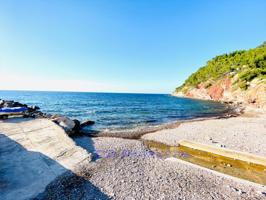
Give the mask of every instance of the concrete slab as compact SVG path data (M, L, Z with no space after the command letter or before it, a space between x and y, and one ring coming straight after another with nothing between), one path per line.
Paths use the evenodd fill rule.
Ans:
M65 134L64 130L49 120L47 119L32 119L15 118L2 121L0 121L0 200L27 199L31 198L44 191L45 187L57 177L68 170L73 171L76 166L77 166L85 160L87 161L91 159L91 155L85 150L77 145Z

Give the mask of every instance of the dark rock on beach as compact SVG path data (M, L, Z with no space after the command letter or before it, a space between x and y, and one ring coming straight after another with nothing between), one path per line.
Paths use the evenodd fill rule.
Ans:
M88 120L82 123L79 120L75 119L73 120L65 116L55 115L51 117L52 121L56 123L60 126L65 130L67 134L71 136L80 135L84 133L82 130L85 126L91 125L95 123L94 121Z
M79 124L78 120L72 120L69 118L65 116L57 116L53 118L52 117L52 121L59 125L60 126L65 130L68 135L72 135L76 134L79 130L79 125L77 124Z
M91 125L95 124L95 122L90 120L85 120L87 121L82 122L80 125L81 128Z
M32 106L28 107L29 110L36 111L41 109L37 106Z

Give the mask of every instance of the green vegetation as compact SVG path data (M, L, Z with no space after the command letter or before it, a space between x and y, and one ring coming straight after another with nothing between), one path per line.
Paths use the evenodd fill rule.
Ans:
M176 91L179 91L189 87L196 87L200 83L206 82L206 81L210 80L214 82L222 78L226 75L232 77L238 74L238 81L239 87L243 89L247 89L249 82L256 78L266 78L266 41L263 44L253 49L247 50L236 51L231 53L218 56L207 62L207 64L199 69L198 71L194 73L186 80L184 84L176 89ZM208 83L208 87L210 87L210 83Z

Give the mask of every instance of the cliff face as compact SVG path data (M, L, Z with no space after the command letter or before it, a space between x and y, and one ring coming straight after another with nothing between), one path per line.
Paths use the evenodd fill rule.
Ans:
M193 88L190 88L185 91L180 91L172 93L174 96L194 98L198 99L211 100L225 102L241 103L247 106L251 106L265 110L266 110L266 85L263 80L255 79L250 82L250 86L246 90L242 90L242 89L233 84L234 82L232 78L226 77L211 85L213 86L208 87L208 83L202 83Z
M266 42L264 44L256 48L245 51L238 51L228 54L218 56L207 62L207 64L189 77L182 86L178 87L173 94L175 96L194 98L208 100L220 101L236 103L240 102L246 106L250 106L262 109L266 111Z

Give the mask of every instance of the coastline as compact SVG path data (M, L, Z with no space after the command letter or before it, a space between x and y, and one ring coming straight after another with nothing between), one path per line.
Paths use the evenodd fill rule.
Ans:
M214 94L211 94L210 91L208 93L208 89L203 87L199 85L198 87L193 89L189 92L185 93L180 91L176 93L176 91L171 93L171 96L179 98L195 99L200 100L204 100L218 102L232 106L239 109L246 110L246 112L254 111L255 112L262 113L260 112L266 113L266 92L266 88L265 84L261 83L261 85L257 86L255 84L250 88L246 91L236 90L235 92L231 87L231 83L229 80L230 84L229 83L230 87L229 86L225 86L223 82L221 85L216 86L216 87L221 89L221 93L217 94L216 95L214 90Z
M146 140L152 140L172 145L177 145L180 139L188 139L210 145L228 148L241 151L253 153L259 155L266 156L266 147L263 143L266 139L266 119L266 115L261 113L247 111L234 117L207 118L181 122L172 127L141 134L137 137L122 138L116 137L107 137L103 135L99 135L96 137L91 137L79 135L71 137L79 152L87 151L90 162L82 163L76 163L65 172L57 175L51 180L45 183L41 184L42 192L38 195L34 194L37 199L48 199L68 198L72 195L77 195L77 191L82 199L91 198L110 199L121 199L126 198L143 199L147 198L154 199L169 197L174 199L178 198L197 199L207 199L211 197L215 199L249 199L254 198L263 200L266 196L266 191L265 186L223 174L174 158L161 158L153 154L149 154L151 150L142 142ZM15 128L25 120L21 118L13 123L9 123L9 127L5 128L6 122L4 121L0 123L0 129L2 133L19 144L23 146L22 140L17 137L11 137L15 130L18 136L23 133L25 136L25 131ZM40 129L33 125L40 119L26 119L32 122L25 125L24 129L30 130L31 135L26 136L31 140ZM37 142L35 145L35 151L43 153L54 161L56 160L50 148L41 149ZM63 154L69 155L68 160L80 158L69 150L65 150ZM60 133L71 140L56 123L51 124L61 130ZM48 119L43 119L44 127L52 122ZM69 176L71 181L66 185L63 184ZM56 141L60 145L64 145L65 141ZM60 160L55 161L64 166ZM243 129L238 128L245 125ZM52 130L50 134L56 133ZM43 173L48 173L45 169ZM36 137L35 141L40 138ZM11 164L10 169L13 169Z
M130 129L118 131L108 131L94 132L90 133L84 132L83 134L87 135L91 137L112 137L128 139L141 139L141 137L147 134L156 132L164 130L174 129L179 127L181 124L185 123L215 119L223 119L240 116L244 114L246 108L243 108L241 105L237 104L232 104L226 103L228 107L228 111L217 116L196 117L191 119L176 120L171 122L168 122L160 124L153 126L142 127L139 129ZM259 112L253 109L250 109L247 113L254 112L258 113Z
M105 131L88 134L87 132L84 132L84 134L90 137L104 137L130 139L141 139L141 137L147 134L153 133L165 130L169 130L178 128L181 124L185 123L196 122L214 119L223 119L240 116L242 115L246 115L246 113L242 113L232 112L233 113L229 113L219 116L207 117L193 118L195 119L179 120L175 121L161 124L156 126L144 127L142 129L132 130L131 129L119 131L115 131L109 132L111 131Z

